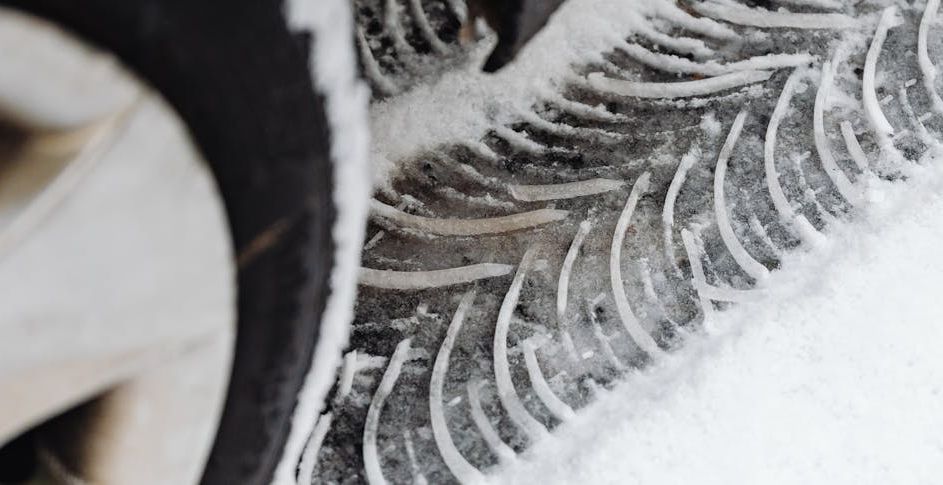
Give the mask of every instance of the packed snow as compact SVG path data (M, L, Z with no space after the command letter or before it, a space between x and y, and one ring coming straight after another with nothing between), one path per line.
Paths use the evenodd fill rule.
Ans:
M834 228L825 247L789 255L783 269L770 275L770 293L761 301L743 304L712 316L719 334L701 338L648 371L632 377L555 431L553 439L537 445L494 478L495 483L620 483L830 483L938 483L943 473L943 359L938 347L943 340L943 261L939 256L939 243L943 238L943 157L938 153L910 169L907 183L871 181L867 214L859 221Z

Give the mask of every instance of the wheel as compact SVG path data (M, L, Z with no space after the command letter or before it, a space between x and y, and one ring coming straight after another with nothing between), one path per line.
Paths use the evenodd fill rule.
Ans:
M324 395L331 384L350 321L370 180L366 162L366 91L356 80L348 2L240 1L225 4L172 0L67 2L2 0L0 39L7 53L27 38L32 51L4 59L0 96L8 153L23 154L26 140L59 154L59 167L51 173L32 174L26 162L3 167L7 199L0 199L0 286L16 289L5 295L0 330L4 345L0 389L32 405L2 405L0 442L19 435L29 438L60 471L97 483L148 483L261 484L290 482Z

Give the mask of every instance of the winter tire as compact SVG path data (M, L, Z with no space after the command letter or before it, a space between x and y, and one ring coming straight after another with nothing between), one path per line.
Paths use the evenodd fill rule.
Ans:
M3 0L0 6L22 12L45 29L59 28L115 58L162 98L178 117L210 170L226 210L232 250L220 244L217 252L230 255L237 288L234 356L218 430L201 482L206 485L287 483L293 481L297 462L310 430L304 425L315 416L339 358L349 322L366 199L372 183L365 169L365 91L355 80L349 6L346 2L260 1L215 2L180 0L109 1ZM75 443L59 451L62 464L81 475L84 438L75 431L97 426L98 414L108 410L108 394L96 403L66 414L50 425L53 431L39 430L40 440ZM156 474L152 483L180 483Z

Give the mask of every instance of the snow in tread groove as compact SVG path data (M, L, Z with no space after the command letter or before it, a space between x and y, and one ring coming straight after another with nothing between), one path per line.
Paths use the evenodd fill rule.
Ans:
M649 23L648 16L662 15L688 25L695 32L710 36L729 37L735 34L725 27L707 18L694 18L664 0L639 0L628 2L605 0L572 0L565 3L550 22L521 53L516 61L495 75L480 73L480 66L492 47L491 42L484 42L477 46L467 64L451 71L433 83L420 85L401 95L375 104L370 109L371 127L373 135L371 155L375 165L375 180L382 187L398 174L397 162L414 153L443 144L476 139L493 127L504 123L501 113L530 111L531 105L543 95L553 93L570 78L573 65L599 59L601 54L633 32L632 26ZM463 115L451 117L444 124L440 114L444 111ZM540 76L528 75L540 71Z
M773 296L714 315L722 334L676 353L655 368L637 374L554 432L556 442L529 451L528 458L494 476L494 483L708 483L934 483L943 472L943 441L937 431L943 427L943 362L937 348L943 336L943 304L937 296L943 284L943 260L937 257L937 246L943 235L943 175L940 158L912 170L913 184L875 187L869 212L861 221L834 230L825 248L790 255L784 269L770 275L770 287L777 288Z
M500 232L500 238L519 248L480 253L466 252L470 259L451 266L487 261L515 265L520 260L519 251L531 244L525 237L533 237L534 242L552 242L553 248L542 247L538 258L523 268L529 272L525 280L515 277L508 290L509 276L476 284L482 293L475 310L477 323L464 326L465 355L449 369L442 399L449 404L442 410L461 456L485 473L492 474L487 463L517 463L526 469L527 462L541 462L545 448L541 441L558 442L543 439L543 426L554 429L552 436L557 436L557 428L566 433L570 426L558 427L557 422L572 420L568 417L554 421L537 409L556 408L558 418L568 413L554 401L556 391L563 390L559 397L568 400L580 395L560 386L568 386L564 362L608 362L620 375L627 371L630 381L622 387L634 385L639 363L625 357L625 334L611 327L603 328L610 321L626 323L626 318L597 318L596 312L617 310L630 320L644 320L639 336L650 331L655 338L658 318L678 326L678 321L695 321L694 334L683 339L701 349L702 337L696 333L701 316L709 316L711 334L721 334L723 341L725 314L721 309L738 308L715 302L737 302L748 309L759 303L773 305L772 300L783 298L781 280L773 277L785 270L773 271L767 278L761 267L786 268L796 260L795 243L789 243L789 237L802 236L817 244L801 245L800 248L818 246L817 252L833 248L830 242L833 232L843 230L840 221L852 215L843 208L829 170L837 167L853 177L848 181L865 192L862 205L865 212L888 191L874 189L869 159L876 155L874 136L868 131L867 119L850 93L862 94L860 75L852 75L851 70L861 66L868 45L880 45L871 41L880 16L880 6L872 6L866 15L855 17L855 27L832 37L855 45L858 58L841 59L841 71L833 84L824 84L815 117L809 100L814 99L822 61L835 46L819 49L804 43L805 48L817 53L795 53L791 59L768 53L767 46L747 52L747 60L723 64L702 59L699 69L709 66L715 76L770 69L769 80L735 92L701 99L659 102L672 92L660 86L676 84L667 69L652 69L651 77L634 77L637 71L607 69L599 54L624 44L652 12L685 27L685 30L714 39L741 39L748 50L751 43L761 42L768 33L736 27L734 29L701 16L699 19L688 15L667 2L654 0L635 3L630 9L621 3L617 7L598 0L572 1L583 7L610 8L610 13L620 13L614 23L624 21L623 29L604 28L586 34L591 48L594 41L605 48L579 51L563 46L563 62L556 64L562 37L553 35L555 23L574 27L567 40L582 36L581 22L588 22L592 29L595 19L578 10L551 23L548 36L538 38L531 50L541 58L526 69L539 69L548 74L535 80L524 67L514 73L485 78L464 70L451 71L432 83L373 104L373 120L381 134L374 143L374 155L380 166L381 182L412 177L414 167L396 164L439 146L459 146L473 154L449 160L435 160L435 164L462 173L465 180L488 188L502 205L475 204L488 215L524 214L527 209L557 210L559 206L570 211L559 220L520 229L515 234ZM621 173L607 166L598 171L553 174L554 166L544 168L538 162L523 166L531 172L502 179L488 163L500 167L512 153L539 162L543 157L555 157L566 151L553 142L554 137L580 140L580 147L601 146L631 138L615 129L638 121L620 112L619 104L628 105L631 113L632 100L615 100L615 107L565 99L567 86L587 87L585 74L603 67L607 77L615 75L619 82L652 81L659 89L649 106L678 110L714 107L720 111L699 114L701 121L685 128L669 127L654 137L676 130L677 136L665 138L677 143L690 133L691 173L684 185L678 184L673 197L679 198L679 222L672 231L680 232L684 252L679 252L675 238L667 238L665 256L673 260L674 272L665 273L670 267L650 258L650 251L639 260L638 242L661 242L659 225L650 226L654 210L661 216L661 200L673 199L670 193L665 197L666 172L674 173L680 155L645 161L646 164ZM452 234L416 238L416 227L407 227L421 220L423 225L462 218L469 221L482 218L470 207L462 209L461 189L450 196L451 203L439 207L435 198L421 198L423 187L406 188L397 210L401 213L383 223L375 220L375 226L383 229L374 237L381 248L405 243L415 248L447 248L497 239L498 236L463 238L464 230ZM426 425L391 413L381 447L386 455L380 458L388 479L417 480L418 477L435 477L444 450L430 447L431 436L422 437L423 426L428 426L428 416L422 417L423 410L409 411L425 421ZM916 86L919 74L910 71L908 77L887 82L895 74L886 71L890 55L902 53L897 27L889 29L883 56L879 46L866 76L883 98L877 105L887 113L888 119L902 127L900 111L938 129L925 101L912 89L919 111L907 111L907 95L887 96L888 90L896 95L904 79L911 78L904 87ZM427 355L441 345L441 320L433 322L421 297L416 316L408 320L388 321L396 312L366 311L366 318L376 318L377 322L366 321L361 328L378 329L386 326L401 336L418 335ZM732 123L737 110L745 110L747 120L742 139L725 155L731 158L728 176L727 208L711 205L717 181L705 176L724 155L718 155L725 127ZM567 195L562 183L607 179L624 183L611 191L585 195L590 202L553 196L517 197L515 187L553 188L557 195ZM488 385L479 386L481 376L467 367L485 355L469 356L469 338L492 339L488 329L496 325L493 362L490 362L498 376L498 399L492 391L490 374L483 374ZM697 315L667 315L666 307L676 303L661 300L666 285L685 284L692 289ZM399 394L400 406L415 394L423 394L423 386L409 382L423 375L426 379L431 362L420 359L405 366ZM405 258L393 251L368 257L372 266L432 270L434 260L414 260L410 251ZM543 101L580 122L574 128L553 119L535 119L534 105ZM728 280L732 263L753 268L755 278L768 280L761 292L750 288L751 283L739 276ZM434 311L446 315L455 311L456 295L442 300L442 292L432 296ZM595 275L606 282L605 294L586 295L582 288ZM529 314L528 307L538 297L553 300L553 312ZM384 184L378 198L390 207L397 205L397 190L404 189ZM626 204L627 192L634 184L640 188L651 183L651 192L633 204ZM579 326L592 328L596 342L574 341L570 336ZM541 341L541 362L537 362L526 336L532 328ZM814 134L820 147L835 150L836 160L822 160L811 141ZM660 337L646 345L653 351L666 344L669 365L676 349ZM573 240L581 220L595 229L580 242ZM625 245L601 245L599 241L625 233ZM610 216L619 212L615 205L628 210L629 221L618 224ZM620 305L618 281L630 294L632 306ZM365 392L371 393L379 373L363 376ZM606 268L600 267L598 260L605 259L610 269L616 268L618 278L602 278ZM608 394L590 379L582 384L599 397ZM412 438L402 437L396 428L421 426ZM580 71L567 64L566 57L578 58L589 70ZM822 143L822 133L837 141L834 135L840 130L845 143ZM748 247L748 254L730 255L738 240ZM935 55L939 41L933 40L936 27L930 26L930 52ZM782 209L782 219L770 208L762 208L772 195L777 209ZM579 421L596 407L575 406ZM746 157L752 157L752 167L748 181L743 174ZM517 204L527 198L546 200L548 205ZM396 298L411 299L410 292L394 293L389 302L395 306ZM908 140L904 128L891 140L893 144ZM713 221L730 213L727 226L720 228ZM465 114L442 117L443 106ZM922 51L915 34L911 44L903 48ZM640 302L636 283L645 286L645 299ZM777 22L793 22L798 17L774 16ZM496 300L506 299L496 320ZM828 2L813 2L812 8L830 8ZM779 89L791 68L795 68L781 93ZM548 335L546 327L557 321L557 331ZM425 441L428 455L414 453ZM403 215L421 214L406 225ZM693 44L676 45L667 50L691 48ZM480 140L491 135L498 145ZM729 105L746 102L731 113ZM694 81L703 73L690 69ZM534 445L532 438L538 437L536 450L522 445ZM540 286L551 278L553 289ZM790 228L798 229L792 236L783 236ZM598 204L599 210L594 207L587 215L585 207ZM455 390L455 383L472 382ZM820 21L839 17L815 16ZM543 376L542 364L547 364L548 374ZM749 15L767 14L749 9ZM753 189L766 189L745 197ZM412 330L425 328L431 335ZM650 40L659 36L640 34ZM831 66L838 67L838 55ZM724 178L719 179L723 195ZM759 208L755 196L763 199ZM643 376L659 370L643 371ZM399 308L399 315L410 308ZM772 110L770 124L765 123ZM386 295L368 291L368 295ZM546 293L534 295L535 289ZM388 350L382 350L381 355L388 355Z

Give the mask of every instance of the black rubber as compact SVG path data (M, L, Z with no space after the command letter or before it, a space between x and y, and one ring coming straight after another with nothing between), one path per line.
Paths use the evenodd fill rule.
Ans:
M331 196L332 163L329 157L330 135L322 97L316 92L309 69L310 38L288 31L281 0L84 0L0 0L0 3L52 21L118 57L167 99L186 123L214 173L225 202L238 261L239 317L234 369L219 433L202 481L203 485L263 485L270 481L281 454L300 387L308 371L329 289L328 283L334 252L330 229L336 216Z
M25 484L34 477L38 468L38 461L34 452L35 448L34 435L31 431L0 447L0 484Z
M563 0L470 0L469 5L470 12L473 16L482 15L498 35L498 43L482 68L486 72L496 72L512 61L529 40L540 31L558 7L562 4Z

